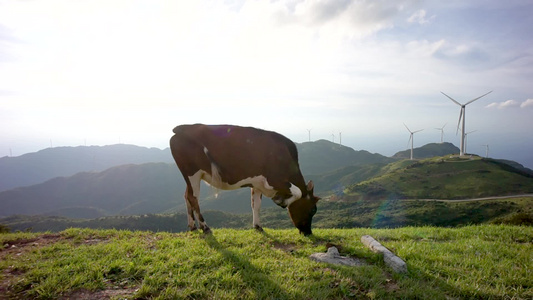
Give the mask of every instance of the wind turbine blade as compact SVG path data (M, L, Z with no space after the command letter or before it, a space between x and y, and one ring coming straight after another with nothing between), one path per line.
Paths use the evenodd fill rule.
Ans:
M446 94L442 92L441 93L447 97L452 101L458 105L461 106L463 105L461 104Z
M487 93L472 100L471 100L465 104L465 106L485 96L491 93L493 91L491 91Z
M421 130L414 131L413 134L424 130L425 129L421 129Z
M412 133L410 129L409 129L405 123L403 123L407 130L411 133Z
M409 149L409 145L411 141L411 140L413 137L413 135L411 134L407 144L407 148Z
M447 124L448 123L445 123L442 128L443 129Z

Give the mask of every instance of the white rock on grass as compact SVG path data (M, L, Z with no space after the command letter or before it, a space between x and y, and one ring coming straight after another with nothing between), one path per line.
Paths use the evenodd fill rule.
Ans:
M315 253L310 255L310 258L314 260L319 262L323 262L340 265L353 266L361 266L366 264L363 261L349 257L341 256L337 248L333 246L333 247L328 248L326 253Z

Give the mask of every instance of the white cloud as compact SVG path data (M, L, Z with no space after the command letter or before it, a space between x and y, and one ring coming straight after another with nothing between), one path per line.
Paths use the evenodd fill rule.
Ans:
M502 102L494 102L486 106L486 108L490 108L503 109L521 107L519 108L533 107L533 99L528 99L523 102L522 103L518 101L514 100L509 100Z
M381 30L394 27L396 22L403 18L403 12L408 11L414 6L413 2L408 0L398 1L377 0L373 1L359 1L355 0L333 1L303 0L296 3L290 1L268 2L267 6L277 6L278 8L271 17L280 24L301 26L314 31L319 39L326 39L328 43L333 39L337 40L342 39L357 39L369 36ZM254 2L254 6L258 3L263 3L264 1Z
M407 20L407 22L412 23L417 23L422 25L425 24L430 23L435 17L435 15L432 16L428 18L426 18L426 11L423 9L419 9L421 10L418 10L410 16Z
M520 104L520 107L523 108L529 107L533 107L533 99L528 99L526 100Z
M487 108L491 108L489 109L498 108L499 104L500 103L495 102L491 103L484 107Z
M508 100L502 103L501 103L499 108L503 109L508 108L517 107L521 104L518 101L514 100Z

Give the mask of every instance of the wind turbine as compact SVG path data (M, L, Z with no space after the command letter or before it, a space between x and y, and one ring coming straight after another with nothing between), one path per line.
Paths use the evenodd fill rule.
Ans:
M460 145L460 156L463 156L465 153L464 141L465 137L465 107L469 104L487 95L493 91L490 91L490 92L471 100L464 104L462 104L455 100L449 96L442 92L441 93L455 103L461 107L457 131L458 132L460 126L462 131Z
M481 146L485 146L486 148L486 158L488 158L489 149L489 145L487 144Z
M308 133L308 135L309 143L311 140L311 134L310 133L312 129L307 129Z
M476 130L472 131L471 131L464 134L464 151L466 154L467 142L467 138L468 134L478 131Z
M410 156L410 160L413 160L413 142L414 138L413 137L414 133L416 133L422 131L423 129L415 131L414 132L409 129L405 123L403 124L410 133L410 137L408 141L408 146L410 141L411 145L411 149Z
M436 130L440 130L441 132L441 139L440 141L441 145L443 143L444 127L448 124L446 123L440 128L435 128Z

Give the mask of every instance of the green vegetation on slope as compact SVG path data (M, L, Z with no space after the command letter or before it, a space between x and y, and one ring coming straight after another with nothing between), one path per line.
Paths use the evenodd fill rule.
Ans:
M489 159L484 159L474 156L470 158L446 157L436 157L419 161L406 160L389 164L386 168L390 168L386 173L348 187L345 192L351 195L359 195L369 198L379 199L388 198L435 199L459 199L533 193L533 176L504 163Z
M344 196L338 199L326 199L319 201L317 213L313 220L313 228L351 228L356 227L393 228L405 226L435 226L450 227L489 223L521 225L533 225L533 198L517 198L461 202L452 201L448 202L437 201L384 199L378 200L363 200L356 197ZM187 230L187 218L185 212L171 215L160 215L152 214L137 216L119 216L85 220L46 216L13 216L0 219L0 223L14 231L32 231L36 232L49 231L57 232L72 227L103 229L146 230L153 231L181 232ZM205 211L203 214L209 226L217 228L234 228L247 229L252 227L252 213L234 214L217 211ZM287 211L277 207L262 210L261 217L263 226L267 228L294 228L288 216Z
M304 175L313 175L326 173L343 167L355 165L361 165L377 163L387 163L395 160L379 154L373 154L364 150L359 150L357 151L349 147L344 146L325 140L319 140L314 142L308 142L297 144L300 168Z
M315 183L315 193L321 197L342 196L344 192L360 195L365 199L412 198L442 198L446 199L473 198L483 195L504 195L532 191L533 172L515 162L480 159L476 157L472 160L443 157L421 161L402 160L390 163L393 159L364 151L360 151L323 140L298 144L300 165L307 180L312 179ZM40 184L0 192L0 216L7 216L19 214L32 215L41 214L86 219L117 215L167 214L186 211L183 199L185 184L174 163L149 163L138 165L122 165L96 173L79 173L70 177L56 178ZM223 192L215 199L215 190L202 185L201 194L201 206L203 210L220 210L233 213L250 213L250 193L248 189ZM68 155L60 148L42 152L50 159L64 153L63 163L79 159L79 155ZM442 153L449 145L445 143L425 145L433 153ZM117 151L105 155L99 160L113 161L124 147L117 147ZM276 205L267 198L263 203L264 208ZM152 151L162 154L158 149L143 149ZM88 150L82 147L74 152Z
M472 224L495 223L504 223L524 225L533 225L533 198L520 198L462 202L454 202L386 199L374 200L365 200L354 197L343 196L340 200L323 201L319 202L317 214L313 217L313 227L318 228L352 228L356 227L393 228L407 226L434 226L449 227L464 226ZM262 216L263 225L268 228L291 228L292 224L284 211L271 209L265 211Z
M449 155L457 154L461 151L456 146L451 143L446 142L442 143L430 143L420 147L413 149L413 156L418 159L423 158L432 158L430 157ZM409 148L408 150L400 151L393 155L393 158L399 159L403 159L410 158L410 154L411 150Z
M112 296L123 298L186 299L377 299L524 298L533 298L533 280L529 271L533 268L533 227L491 226L474 226L457 229L414 227L389 230L363 229L337 230L317 230L311 238L300 236L296 230L268 230L264 233L248 230L215 229L213 235L206 236L198 232L176 234L121 231L103 231L70 229L58 234L32 234L24 233L0 235L0 290L5 298L100 298ZM371 252L360 243L360 236L370 234L405 260L408 266L408 273L403 275L395 274L381 261L380 255ZM341 254L366 260L367 265L359 267L338 266L314 262L308 258L311 253L326 251L327 242L340 246Z

